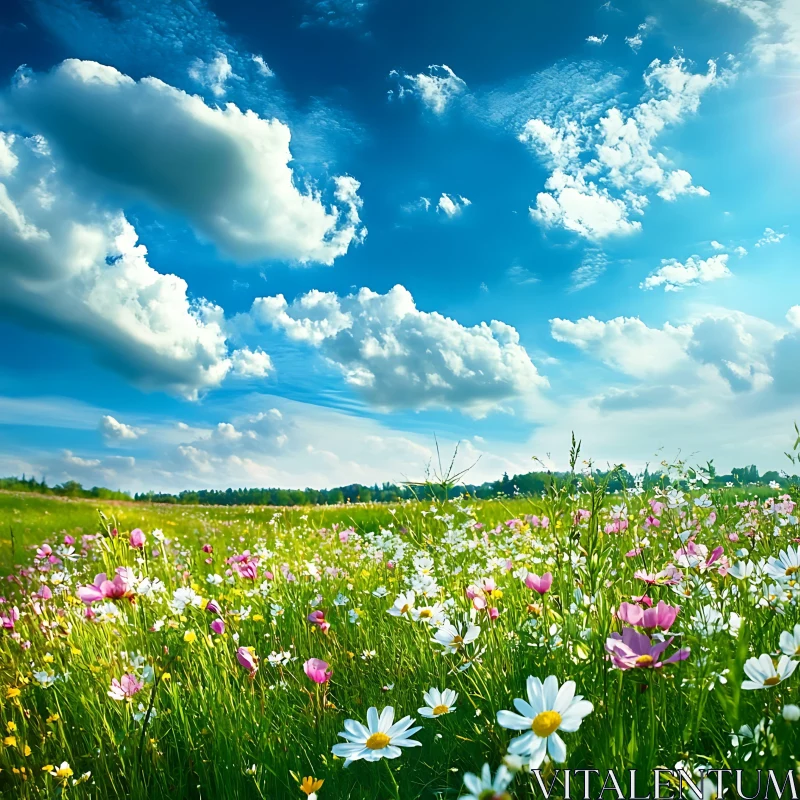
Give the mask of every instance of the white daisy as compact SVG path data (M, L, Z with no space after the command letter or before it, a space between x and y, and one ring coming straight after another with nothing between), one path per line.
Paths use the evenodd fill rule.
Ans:
M439 627L431 641L435 643L443 646L445 651L449 653L456 653L462 650L467 645L475 641L480 633L480 626L470 624L465 630L463 626L459 627L449 622L445 622Z
M393 606L387 611L390 615L398 617L408 615L414 607L416 596L415 592L412 590L398 595Z
M433 687L423 694L423 698L427 706L418 709L418 713L422 716L428 718L435 718L450 713L455 710L455 703L458 697L458 693L450 689L440 690Z
M394 709L390 706L386 706L379 716L376 707L370 707L367 712L367 726L350 718L344 722L345 731L338 733L347 743L337 743L332 748L332 754L345 758L345 768L354 761L362 759L373 763L384 758L394 759L400 756L402 747L421 746L421 743L408 737L421 730L421 726L413 727L414 719L408 715L394 724Z
M767 574L780 580L786 580L791 578L800 568L800 548L789 546L786 550L782 550L777 558L770 558L767 563L765 570Z
M768 654L762 654L759 658L752 657L745 662L743 669L749 680L745 680L742 684L742 689L753 690L771 687L777 685L791 676L797 666L798 662L790 660L787 655L782 655L776 665Z
M583 718L593 711L592 703L575 694L576 683L568 680L559 690L557 678L551 675L542 683L539 678L531 676L527 681L528 702L518 698L513 701L520 714L504 710L497 713L498 724L508 729L527 732L515 738L509 744L509 752L530 759L530 769L539 769L547 751L554 762L561 763L566 760L566 746L556 731L574 732L579 728Z
M793 632L785 631L782 632L779 640L781 651L788 656L800 656L800 623L794 626Z
M482 800L487 797L496 800L510 800L510 795L505 791L514 777L505 766L500 766L494 778L492 776L489 764L484 764L480 776L470 773L464 773L464 785L470 794L461 795L460 800Z
M437 602L430 606L415 607L411 611L414 621L426 623L433 627L437 627L446 621L444 606L441 603Z

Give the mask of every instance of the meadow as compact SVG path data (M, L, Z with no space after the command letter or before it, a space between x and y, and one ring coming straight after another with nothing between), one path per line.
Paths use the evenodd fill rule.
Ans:
M643 778L659 766L683 796L713 797L715 783L702 769L744 769L745 790L761 768L796 773L800 756L800 625L795 578L800 565L797 496L778 489L710 489L699 470L677 469L657 488L612 494L589 470L552 485L541 497L478 501L466 497L374 505L299 508L167 506L66 500L0 493L0 792L9 797L142 798L520 798L538 796L559 769L636 770Z

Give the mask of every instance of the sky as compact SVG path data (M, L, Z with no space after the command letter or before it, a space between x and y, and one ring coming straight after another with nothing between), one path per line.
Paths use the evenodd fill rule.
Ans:
M666 461L782 469L800 408L800 0L575 0L571 3L453 0L289 0L274 4L188 0L9 0L0 11L0 422L0 472L135 491L251 486L314 487L421 479L436 451L457 456L472 483L567 462L571 431L598 465L624 463L633 471Z

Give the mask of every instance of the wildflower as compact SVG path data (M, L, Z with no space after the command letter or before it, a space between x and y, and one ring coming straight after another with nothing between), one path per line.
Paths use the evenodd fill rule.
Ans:
M480 626L470 624L465 631L463 626L459 627L449 622L445 622L437 630L431 641L442 646L445 652L452 653L456 653L462 650L469 644L475 641L480 633Z
M73 771L70 767L69 763L64 760L58 768L54 767L50 766L49 774L61 783L65 785L73 774Z
M527 732L511 740L508 752L529 758L531 769L538 769L547 753L557 764L566 760L566 746L556 731L574 732L579 728L583 718L593 711L592 703L575 694L576 683L568 680L559 690L557 678L551 675L542 683L538 678L530 676L527 681L528 702L518 698L513 701L519 714L504 710L497 713L497 722L504 728Z
M225 624L224 620L220 618L217 618L210 623L210 627L213 632L220 635L224 633L225 629Z
M20 619L20 613L18 607L14 605L6 615L0 615L0 626L9 630L13 630L17 621Z
M139 681L135 675L131 673L127 673L119 680L112 678L111 687L107 694L113 699L120 701L124 701L130 699L143 688L143 683Z
M541 595L543 595L550 590L552 583L552 575L550 572L544 573L541 577L534 573L528 572L525 578L524 582L527 587Z
M245 647L239 647L236 653L236 657L240 665L250 672L251 677L254 676L258 668L257 661L257 656L254 655L251 648Z
M131 547L135 548L140 549L144 546L146 539L144 532L141 529L137 528L132 530L129 537L129 542Z
M676 606L670 606L662 600L654 607L644 609L637 605L625 602L621 604L617 614L618 618L629 625L641 627L650 630L658 629L664 631L669 629L675 621L680 609Z
M409 592L399 594L395 600L394 605L387 611L390 615L398 617L408 615L414 607L416 596L415 592L412 590L407 591Z
M191 644L195 642L197 638L196 633L192 630L187 630L184 634L183 639L185 643Z
M437 688L431 688L422 696L427 705L418 709L418 713L422 716L428 718L433 718L450 713L455 710L455 703L459 694L449 688L441 691Z
M20 689L16 687L8 687L6 691L6 699L14 699L19 697L21 693Z
M605 649L611 656L612 663L619 669L626 670L636 668L648 668L657 669L668 664L687 659L690 653L688 648L679 650L667 659L661 661L661 656L673 641L674 636L664 641L651 641L650 637L631 628L625 627L621 634L614 632L606 641Z
M785 550L781 551L778 558L770 558L765 568L765 573L779 580L783 580L790 579L800 568L800 548L790 546Z
M489 763L483 765L480 776L470 773L464 773L464 785L470 794L461 795L460 800L510 800L511 796L506 790L512 781L514 777L505 766L500 765L493 779Z
M303 777L300 787L301 791L307 795L310 800L315 800L317 791L322 787L324 780L322 779L316 779L311 776Z
M311 658L304 663L303 668L305 673L309 679L318 684L323 684L329 682L333 670L329 670L329 664L323 660L315 658Z
M112 580L108 580L106 573L100 573L96 575L93 584L79 587L76 592L79 599L87 605L107 599L110 600L119 599L132 596L132 589L127 580L129 573L120 567Z
M789 678L797 667L798 662L789 659L788 655L782 655L776 665L768 654L762 654L759 658L752 657L745 662L743 669L749 680L742 681L742 689L753 690L772 687Z
M182 614L187 607L200 607L203 603L203 599L195 590L190 587L180 587L174 591L172 600L170 602L170 606L173 612L177 614Z
M221 608L217 602L217 601L213 599L209 599L205 606L205 610L211 613L219 615L221 612Z
M394 759L400 756L402 747L421 746L421 742L409 738L421 729L421 726L411 727L415 721L409 715L394 723L394 708L388 705L382 711L379 717L376 707L370 707L367 712L367 726L350 718L344 722L344 731L337 734L347 742L335 744L332 748L333 755L345 758L345 768L354 761L363 759L372 762L378 761L384 758Z
M793 632L785 631L781 633L779 642L781 651L788 656L792 656L796 657L800 656L800 623L794 626Z
M308 615L307 620L311 623L318 626L321 631L326 634L330 628L330 624L325 619L324 611L320 610L315 610Z
M412 617L414 621L426 623L434 627L437 627L446 621L444 607L441 603L437 602L430 606L415 607L412 611Z
M800 707L794 704L786 704L782 710L782 717L788 722L795 722L800 720Z

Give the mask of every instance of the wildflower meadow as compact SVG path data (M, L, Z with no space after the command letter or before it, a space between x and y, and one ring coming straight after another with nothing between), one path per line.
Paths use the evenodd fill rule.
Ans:
M485 501L442 495L390 505L287 508L102 504L11 494L1 494L3 583L0 592L0 792L12 798L467 798L477 800L539 796L561 770L636 770L643 778L666 769L664 785L689 797L715 797L716 785L703 771L743 769L741 792L767 797L750 785L760 768L793 775L800 759L800 621L796 579L800 564L800 533L795 489L708 488L703 470L673 467L656 488L608 492L608 480L573 464L573 472L536 497Z

